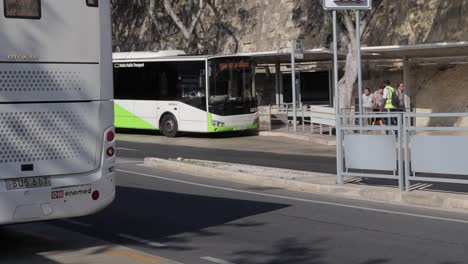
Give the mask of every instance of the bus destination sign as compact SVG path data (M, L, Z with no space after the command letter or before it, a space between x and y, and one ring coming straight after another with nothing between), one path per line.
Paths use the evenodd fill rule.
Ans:
M327 10L368 10L372 9L372 0L324 0L324 8Z

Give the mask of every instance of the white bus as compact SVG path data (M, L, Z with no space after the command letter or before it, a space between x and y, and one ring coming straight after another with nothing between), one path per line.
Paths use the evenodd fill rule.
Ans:
M211 133L253 129L257 129L257 103L255 89L254 74L255 66L251 57L228 56L187 56L180 52L141 52L113 53L114 69L115 127L123 128L161 130L162 134L169 137L176 136L177 132L194 132Z
M86 0L0 0L0 6L3 11L0 16L0 208L0 224L7 224L73 217L91 214L107 206L113 201L115 193L114 174L115 153L114 148L111 30L110 1Z

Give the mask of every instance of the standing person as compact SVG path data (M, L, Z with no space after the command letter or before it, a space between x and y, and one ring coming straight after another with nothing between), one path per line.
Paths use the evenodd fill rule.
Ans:
M373 110L374 105L374 101L375 101L370 89L368 87L366 88L365 88L363 96L362 94L362 99L364 114L370 114ZM365 118L365 125L367 125L371 124L370 118Z
M398 108L402 111L409 111L411 107L410 104L410 100L409 96L405 93L405 87L404 83L399 83L397 90L398 100L399 98L399 103Z
M384 100L383 95L385 87L383 84L379 86L378 90L375 91L373 95L374 99L374 112L381 112L381 107L383 103ZM375 117L374 124L378 124L382 126L384 125L383 120L382 118Z
M394 101L394 95L396 95L396 89L390 85L390 81L389 80L385 80L383 84L385 85L383 96L384 101L382 103L381 108L385 110L387 112L393 112L397 110L398 103ZM386 124L389 125L396 125L397 121L396 118L390 118L390 124ZM389 118L385 118L386 123L388 119Z

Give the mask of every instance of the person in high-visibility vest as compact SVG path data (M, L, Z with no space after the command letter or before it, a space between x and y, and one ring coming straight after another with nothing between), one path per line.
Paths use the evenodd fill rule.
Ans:
M384 99L381 106L382 109L396 109L397 107L397 105L393 105L392 98L395 93L396 93L396 89L390 85L390 81L389 80L385 80L384 82L385 88L384 87L383 97Z
M394 105L392 98L395 94L396 93L396 89L390 85L390 80L386 80L383 82L385 86L383 97L384 99L382 103L381 109L385 109L388 112L398 111L397 110L398 105ZM397 119L395 118L390 118L390 123L392 124L386 124L389 125L397 125ZM385 118L384 122L388 123L387 120L389 119Z

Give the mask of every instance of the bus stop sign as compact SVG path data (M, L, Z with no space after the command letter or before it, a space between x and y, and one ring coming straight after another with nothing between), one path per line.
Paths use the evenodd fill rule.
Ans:
M327 10L368 10L372 9L372 0L324 0L324 9Z

